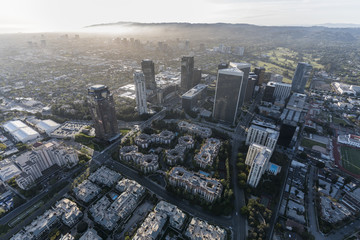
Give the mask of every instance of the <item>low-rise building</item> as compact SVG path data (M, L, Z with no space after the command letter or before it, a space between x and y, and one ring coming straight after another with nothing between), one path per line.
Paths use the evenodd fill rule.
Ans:
M59 240L74 240L75 238L69 233L66 234L62 236L61 236Z
M198 125L189 123L185 121L180 121L178 124L179 129L186 132L200 136L204 138L209 138L212 134L212 133L211 129L206 127L202 127Z
M225 240L226 236L226 231L223 229L217 226L211 225L207 222L199 219L197 218L192 218L192 219L187 229L186 228L185 236L192 240L201 240L205 239L210 240Z
M166 160L168 164L172 166L176 164L176 163L183 162L184 160L186 147L182 145L178 144L179 145L176 145L174 149L167 150L166 153Z
M39 216L34 220L33 219L32 223L26 226L19 232L13 236L10 240L16 240L35 239L40 239L42 235L49 231L49 229L59 221L59 216L57 212L51 209L46 211L43 215Z
M151 143L164 144L170 144L173 139L175 138L175 134L173 132L165 130L158 134L154 134L150 135L143 133L142 133L138 136L135 138L135 142L139 147L144 148L148 148Z
M80 237L80 239L78 240L102 240L102 239L97 233L94 229L90 228Z
M93 217L95 222L99 224L108 230L113 230L116 226L119 221L123 221L131 214L138 204L141 198L145 192L144 188L133 180L123 179L116 184L116 189L122 192L122 194L114 199L112 203L107 196L104 196L90 208L90 212Z
M169 218L169 222L172 227L179 230L183 227L186 217L185 213L179 209L179 208L174 205L164 201L160 201L156 206L154 210L156 212L162 212L166 214Z
M348 135L339 135L338 138L338 142L342 144L349 145L358 148L360 148L360 136L355 135L351 134L346 134Z
M136 145L132 145L130 146L125 146L120 149L119 153L119 157L121 160L128 161L132 161L134 157L134 154L135 156L137 152L138 154L138 147Z
M140 227L137 231L133 239L134 240L153 240L158 239L163 228L167 220L167 216L165 213L159 212L150 212Z
M102 168L97 169L97 171L91 174L88 179L95 183L104 185L108 187L110 187L121 179L121 175L118 173L112 170L111 170L104 166L100 167Z
M86 203L90 202L93 199L101 192L101 189L99 187L88 180L85 180L79 185L75 188L73 190L76 197L80 200Z
M185 189L185 190L201 197L207 201L212 202L217 199L221 197L221 195L223 188L222 184L218 180L211 178L205 176L197 173L190 172L181 167L175 167L170 170L169 176L169 183L175 186L179 186Z
M201 168L205 168L209 166L212 166L214 158L216 157L219 151L221 145L221 141L218 139L214 138L210 138L206 140L205 144L201 147L200 152L194 157L195 161Z
M152 142L151 137L150 135L143 133L142 133L136 137L135 140L136 145L137 145L142 148L148 148L151 142Z
M147 173L156 171L159 167L158 158L158 156L154 154L143 154L139 152L137 152L137 147L135 146L126 146L122 148L121 148L119 152L120 159L126 161L132 161L142 172Z
M178 144L186 147L186 149L192 149L194 146L194 139L189 135L184 135L186 136L182 136L178 138Z
M68 226L70 227L74 225L81 217L82 216L82 212L80 210L77 206L76 203L68 199L64 198L56 203L54 208L57 212L61 214L62 218L61 218L63 223Z

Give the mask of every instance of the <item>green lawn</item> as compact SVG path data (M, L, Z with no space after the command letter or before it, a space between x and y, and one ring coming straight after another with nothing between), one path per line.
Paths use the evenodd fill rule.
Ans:
M311 149L314 146L320 146L326 149L326 145L322 143L315 141L314 141L310 139L303 138L301 142L301 146L306 147Z
M360 149L357 149L345 146L342 146L341 149L341 154L342 166L346 169L352 172L352 173L360 175Z
M81 133L80 133L76 135L75 136L75 141L84 145L95 150L96 151L102 151L106 146L106 144L94 141L94 137L93 136L89 136L85 134Z
M125 136L129 131L130 133L130 129L123 128L125 129L120 129L120 132L122 136Z
M334 123L337 124L342 124L347 125L347 122L345 120L338 118L334 117L333 120Z

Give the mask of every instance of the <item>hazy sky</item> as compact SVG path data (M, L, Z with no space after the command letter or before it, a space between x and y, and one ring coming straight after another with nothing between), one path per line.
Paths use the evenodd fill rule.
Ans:
M0 4L0 32L37 31L46 31L77 30L85 26L100 23L106 23L122 21L153 22L186 22L200 23L210 22L247 23L261 25L313 25L325 23L351 23L360 24L359 10L360 6L360 0L2 0Z

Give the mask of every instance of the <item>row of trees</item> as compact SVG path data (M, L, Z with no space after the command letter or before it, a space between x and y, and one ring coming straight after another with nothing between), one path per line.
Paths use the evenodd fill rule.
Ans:
M247 216L249 225L252 227L249 234L248 239L251 240L265 239L266 235L266 231L269 226L268 222L270 221L271 216L272 212L259 202L259 199L249 199L247 206L242 207L241 210L241 214Z

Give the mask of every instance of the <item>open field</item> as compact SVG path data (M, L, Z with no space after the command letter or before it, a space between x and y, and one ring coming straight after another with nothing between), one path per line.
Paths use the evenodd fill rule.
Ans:
M303 140L302 138L301 145L301 146L306 147L311 149L314 146L320 146L326 149L326 145L323 143L318 142L310 139L304 138Z
M358 149L346 146L341 146L341 156L342 166L346 169L352 172L352 173L360 175L360 149Z

